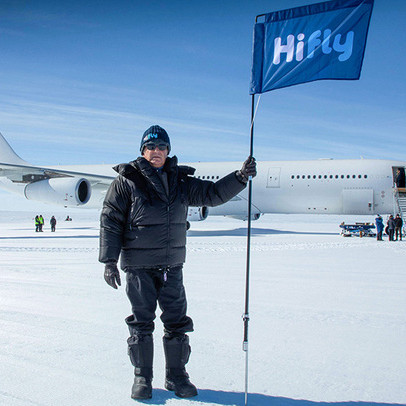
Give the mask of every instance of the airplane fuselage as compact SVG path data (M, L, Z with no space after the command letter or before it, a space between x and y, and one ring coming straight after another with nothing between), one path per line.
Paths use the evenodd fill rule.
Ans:
M406 162L387 160L342 160L323 159L307 161L262 161L257 163L257 176L253 179L252 212L253 218L257 218L264 213L287 213L360 214L384 214L395 213L402 207L402 211L406 210L406 195L402 197L402 203L394 194L400 190L394 187L395 171L402 173L403 185L399 188L404 188L405 170ZM17 155L0 133L0 187L19 194L27 199L68 207L101 208L107 189L117 174L113 169L113 165L88 165L52 166L42 167L29 164ZM247 215L247 189L225 204L217 207L189 212L190 219L203 220L208 214L215 215L226 215L244 219ZM196 168L194 176L203 180L215 181L241 167L241 162L197 162L184 164ZM406 194L406 189L401 193Z
M253 214L266 213L313 213L336 214L375 214L393 213L395 209L393 191L393 168L405 166L405 162L385 160L333 160L328 159L308 161L264 161L258 162L258 174L253 181ZM195 177L205 180L215 181L241 166L241 162L198 162L185 164L196 168ZM231 201L221 206L208 209L211 215L225 215L240 216L246 211L247 201L247 191L245 190ZM112 181L117 174L110 165L94 165L92 166L68 166L51 168L111 177ZM100 207L105 194L105 190L98 191L97 184L92 187L92 195L86 207Z
M393 213L394 209L393 180L393 168L406 166L404 162L384 160L362 160L325 160L303 161L276 161L258 162L258 175L253 181L253 213L313 213L336 214L362 214ZM196 177L209 176L210 180L218 176L213 172L217 164L197 163ZM223 163L224 167L220 177L237 166L237 163L229 164ZM210 208L210 214L220 214L222 208ZM230 206L234 205L237 212L238 201L226 203ZM240 195L245 201L246 193ZM226 208L230 212L231 207Z

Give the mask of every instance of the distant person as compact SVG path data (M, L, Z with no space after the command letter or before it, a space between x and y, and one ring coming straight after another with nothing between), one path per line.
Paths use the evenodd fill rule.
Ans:
M182 271L186 250L186 235L188 207L217 206L230 200L245 188L249 178L256 175L256 160L250 156L244 163L241 170L232 172L216 182L200 179L193 176L195 169L178 165L177 157L168 157L170 150L170 138L164 129L156 125L146 130L141 138L140 155L136 160L114 167L119 174L113 181L106 194L100 219L100 248L99 261L105 264L104 279L115 290L121 283L117 262L121 257L121 268L125 271L127 283L126 290L133 312L126 320L130 333L128 340L128 351L135 373L131 397L135 399L148 399L152 397L153 335L155 314L158 303L162 311L161 317L164 327L163 343L166 362L165 388L184 398L197 396L197 389L190 381L185 368L191 352L187 332L193 331L193 321L187 314L187 304Z
M35 231L38 232L40 231L40 222L39 217L37 214L35 217Z
M403 169L398 168L396 171L394 179L397 188L405 188L405 170Z
M44 219L42 215L39 215L39 231L41 232L43 231Z
M56 222L57 224L56 218L53 216L52 215L50 222L51 228L51 232L55 232L56 226Z
M68 216L70 215L68 215L65 220L66 221L72 221L72 219Z
M394 220L395 226L395 241L396 241L399 239L400 242L402 239L402 231L403 221L399 214L397 214Z
M377 240L379 241L383 241L382 236L384 228L384 225L382 217L379 215L378 215L375 220L376 227L377 231Z
M394 241L395 223L393 216L394 215L390 215L388 221L387 225L389 238L389 241Z

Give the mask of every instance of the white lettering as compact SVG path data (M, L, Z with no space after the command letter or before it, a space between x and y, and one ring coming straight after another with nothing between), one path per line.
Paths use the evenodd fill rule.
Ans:
M304 44L303 40L305 37L306 36L302 33L300 33L297 37L298 41L299 41L296 48L296 59L297 61L301 61L303 58Z
M323 36L321 40L322 30L317 30L310 34L307 41L307 55L305 56L305 34L299 33L296 38L291 34L286 37L286 44L282 44L282 38L277 36L274 40L274 49L273 64L278 65L281 61L281 55L286 53L286 63L291 62L295 55L295 60L299 62L305 58L312 59L317 51L325 55L331 54L333 50L340 54L337 59L341 62L348 60L351 56L353 51L354 36L354 32L350 31L346 34L344 42L341 42L342 38L342 34L336 34L333 40L331 35L332 31L326 28L323 32ZM295 39L297 39L297 44L295 44Z
M277 64L276 65L280 63L280 59L281 53L286 53L286 62L290 62L293 60L294 50L294 43L295 39L294 35L288 35L287 40L287 44L285 45L281 45L281 43L282 39L279 37L275 38L274 43L274 53L273 64Z

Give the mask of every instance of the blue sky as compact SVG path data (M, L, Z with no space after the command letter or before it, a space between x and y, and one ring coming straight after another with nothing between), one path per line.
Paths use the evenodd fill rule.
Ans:
M305 0L187 1L71 1L67 2L2 0L0 4L0 131L23 159L38 165L116 163L134 159L138 154L141 135L151 124L159 124L167 129L172 141L172 150L181 161L244 160L248 154L251 99L248 93L250 74L253 22L257 14L313 3ZM292 160L327 158L382 158L406 160L405 78L406 0L375 0L361 77L360 81L320 81L266 93L261 98L255 125L255 156L261 160Z

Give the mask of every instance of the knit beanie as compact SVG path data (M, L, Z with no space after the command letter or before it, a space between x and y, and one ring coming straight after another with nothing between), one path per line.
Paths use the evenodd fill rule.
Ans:
M167 144L168 148L168 155L169 153L171 148L170 144L170 140L168 135L166 131L161 127L157 125L152 125L154 126L149 127L144 133L141 140L140 148L141 154L143 151L144 144L145 144L149 142L153 142L157 144L162 143L163 143Z

